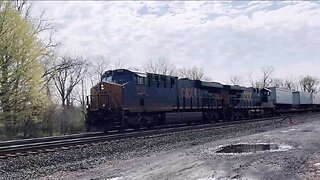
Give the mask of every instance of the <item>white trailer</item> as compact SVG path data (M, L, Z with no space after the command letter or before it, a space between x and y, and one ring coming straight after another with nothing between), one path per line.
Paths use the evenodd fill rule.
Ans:
M318 93L312 93L312 104L319 105L320 105L320 94Z
M271 93L269 97L269 102L272 102L274 104L293 105L293 94L291 90L283 89L284 88L270 87L272 88L267 88L271 90Z
M303 105L312 104L312 94L308 92L303 92L295 91L297 92L293 92L293 104L296 105L301 105L299 104Z

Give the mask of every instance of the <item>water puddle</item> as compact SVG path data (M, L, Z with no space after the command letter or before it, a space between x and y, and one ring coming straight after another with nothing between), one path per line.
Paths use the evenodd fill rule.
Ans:
M120 177L114 177L106 179L107 180L122 180L124 178Z
M320 163L314 163L313 165L317 167L320 167Z
M235 144L237 145L232 145L224 146L217 150L216 153L252 153L262 151L275 150L279 149L279 146L276 144Z
M306 130L301 130L301 132L312 132L312 130L308 129L304 129Z

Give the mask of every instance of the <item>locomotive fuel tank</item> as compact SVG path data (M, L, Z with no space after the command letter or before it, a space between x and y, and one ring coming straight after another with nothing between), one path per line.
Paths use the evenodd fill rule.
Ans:
M198 122L202 120L202 113L200 112L176 112L174 113L166 113L165 116L165 122L168 124L176 124L181 123L196 122L194 121Z

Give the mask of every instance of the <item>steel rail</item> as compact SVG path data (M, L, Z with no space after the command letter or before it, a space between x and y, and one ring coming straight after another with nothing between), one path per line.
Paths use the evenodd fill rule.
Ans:
M32 143L37 143L50 141L61 140L71 139L83 137L97 136L104 135L104 133L100 132L93 132L91 133L86 133L74 134L59 136L55 136L36 138L32 138L15 140L5 141L0 141L0 148L2 147L18 145Z

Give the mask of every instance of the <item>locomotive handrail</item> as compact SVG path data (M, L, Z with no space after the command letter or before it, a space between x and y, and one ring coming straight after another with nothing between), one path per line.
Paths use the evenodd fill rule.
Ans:
M118 108L116 103L112 95L110 94L111 99L113 103L114 104L116 109Z

